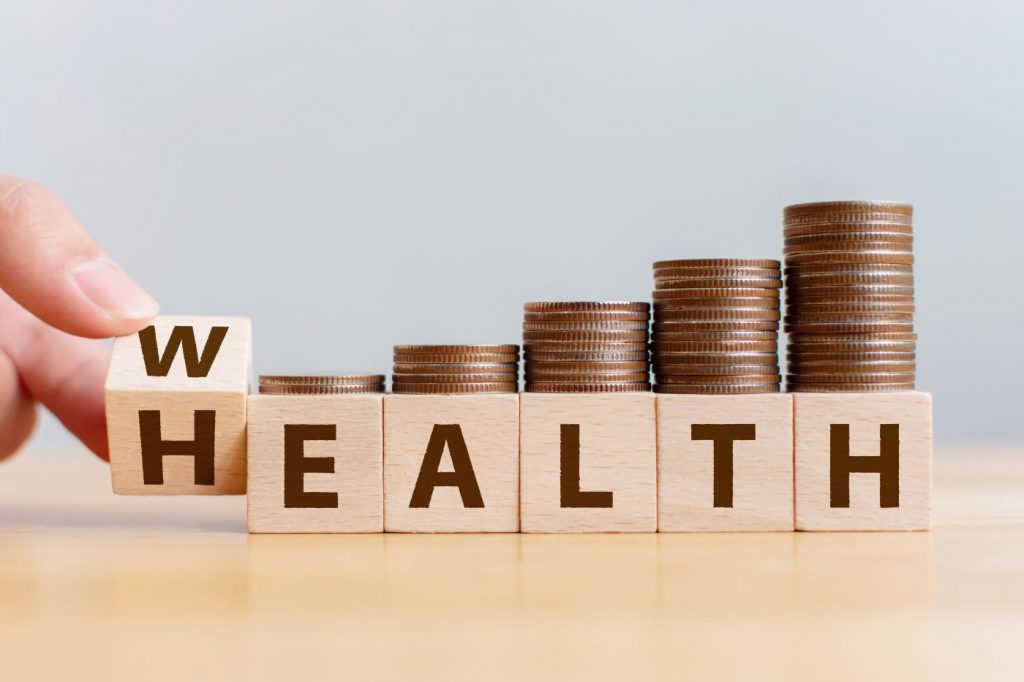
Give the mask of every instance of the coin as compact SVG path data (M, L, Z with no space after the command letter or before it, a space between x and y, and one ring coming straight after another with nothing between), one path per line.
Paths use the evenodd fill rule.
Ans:
M915 382L887 383L859 383L837 384L811 383L803 383L787 380L787 391L792 392L881 392L914 390Z
M869 232L892 233L904 235L913 235L913 225L907 221L891 220L894 216L883 214L865 214L858 216L852 216L858 220L810 220L785 223L783 233L784 239L822 234L836 234L844 232Z
M319 385L360 384L370 384L383 383L386 378L384 374L348 374L344 375L259 375L259 384L273 385Z
M394 356L395 362L429 364L485 363L497 363L518 362L518 353L514 354L473 354L447 355L426 353L410 354L396 354Z
M776 333L779 327L779 320L760 320L756 321L744 320L676 320L669 316L665 316L662 321L656 321L653 326L656 337L668 333L687 333L714 332L718 333L729 332L749 332Z
M648 334L647 330L639 331L605 331L601 330L583 331L567 331L546 330L542 331L524 331L523 335L524 343L542 342L549 343L622 342L643 342L647 340Z
M526 331L642 331L646 332L649 325L648 320L632 322L579 322L571 323L559 321L551 322L525 321L522 328Z
M472 344L468 345L437 344L433 345L396 345L393 353L404 355L434 354L443 355L504 354L517 354L520 346L511 344Z
M259 391L260 395L330 395L351 394L384 393L384 382L373 384L259 384Z
M916 362L907 363L885 362L878 362L846 362L840 363L810 362L788 363L790 372L800 376L801 380L817 374L830 374L834 375L851 374L871 374L875 373L890 374L913 374L916 370Z
M648 362L648 353L645 346L643 351L631 352L609 352L597 351L575 352L526 352L526 359L528 363L541 363L546 364L550 363L589 362L614 363L623 362Z
M559 373L628 372L647 372L649 366L645 356L644 361L611 361L607 362L593 361L578 361L574 360L546 362L539 364L533 364L528 371L534 374Z
M660 361L654 364L655 371L660 367L696 364L720 365L733 363L738 364L777 364L778 352L774 349L763 351L727 351L706 353L678 353L668 357L659 351Z
M610 393L633 392L646 392L651 390L651 384L647 382L612 383L602 384L598 383L590 384L568 384L544 382L525 383L525 391L540 393Z
M642 311L564 311L530 312L524 313L524 322L547 322L588 323L627 322L648 321L650 316L649 310Z
M795 204L786 206L784 210L784 220L789 220L804 216L826 214L865 213L886 213L909 217L913 215L913 208L911 204L887 200L844 200L840 201L814 202Z
M677 308L673 309L658 309L666 312L671 311L670 319L658 315L659 322L668 319L676 321L692 321L699 322L719 320L752 321L778 321L780 317L780 310L761 308L710 308L706 309L692 308Z
M912 383L914 379L914 372L900 373L883 373L879 372L849 373L844 374L829 372L815 373L801 372L797 375L795 374L787 375L787 381L793 380L800 384L826 383L831 384L856 384L879 383Z
M772 382L758 382L754 383L730 384L692 384L688 385L678 384L658 384L654 386L654 392L664 394L681 394L734 395L768 393L776 393L780 391L780 383Z
M392 378L394 383L496 383L518 381L518 372L483 373L448 373L426 374L403 374L395 373Z
M470 383L464 384L450 383L421 383L393 385L392 392L398 394L467 394L490 393L514 393L518 391L518 382L502 382L500 383Z
M693 341L667 341L658 340L651 343L651 349L661 355L672 353L696 353L700 354L724 352L767 352L774 353L777 348L777 341L771 340L749 341L721 340Z
M659 276L655 278L656 289L708 288L758 288L779 289L782 285L781 277L766 278L746 277L712 278L703 277Z
M775 372L753 372L741 374L725 375L709 375L659 374L656 378L657 385L731 385L757 383L781 383L781 376L776 369Z
M526 377L526 383L630 383L647 382L649 378L649 373L646 369L638 372L568 372L564 373L546 372L527 372Z
M914 258L912 253L902 251L884 250L874 250L868 251L853 250L849 251L825 251L809 252L787 255L786 260L787 266L795 266L805 264L840 263L866 263L889 264L914 264Z
M653 293L655 303L654 307L657 309L659 301L667 299L699 299L722 298L763 298L778 299L779 295L778 289L770 288L744 287L713 287L709 288L688 288L666 289L655 289Z
M664 260L655 262L652 267L656 272L661 270L687 268L755 268L778 269L781 263L777 260L765 259L679 259L675 260Z
M664 309L662 304L670 305L672 309L697 309L720 308L750 308L779 309L780 302L778 297L723 297L697 298L686 297L669 301L657 301L658 310Z
M392 367L395 374L458 374L505 373L518 371L518 363L470 363L448 364L426 363L397 363Z
M609 301L605 302L532 302L524 304L524 312L585 312L608 311L635 312L645 312L650 310L650 304L645 302L634 302Z

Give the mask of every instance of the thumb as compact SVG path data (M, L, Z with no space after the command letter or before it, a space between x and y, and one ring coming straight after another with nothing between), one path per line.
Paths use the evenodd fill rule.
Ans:
M158 311L158 304L105 254L73 216L68 208L56 194L36 183L0 174L0 287L22 306L46 323L71 334L88 337L106 337L130 334L146 325Z

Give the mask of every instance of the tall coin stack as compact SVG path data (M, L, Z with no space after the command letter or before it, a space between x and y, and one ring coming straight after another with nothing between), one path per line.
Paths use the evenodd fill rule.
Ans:
M519 346L507 344L485 345L395 345L392 390L395 394L457 394L518 393L519 365Z
M563 393L598 393L650 391L648 340L650 305L645 302L533 302L524 305L525 391L530 392Z
M259 375L259 393L265 395L324 395L370 393L383 393L385 389L385 376L378 374L348 374L344 375Z
M784 212L786 299L787 307L784 327L789 339L787 389L796 392L842 391L893 391L914 389L916 336L913 330L914 297L912 240L912 205L886 201L851 201L802 204L787 207Z
M656 392L683 394L746 394L779 392L781 380L778 359L779 298L782 281L779 262L775 260L747 259L687 259L655 262L653 267L655 280L652 352Z

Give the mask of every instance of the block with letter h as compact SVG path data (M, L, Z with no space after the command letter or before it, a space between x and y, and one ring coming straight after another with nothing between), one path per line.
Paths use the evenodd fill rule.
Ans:
M926 393L909 391L889 393L816 394L802 393L794 394L796 485L796 526L798 530L926 530L930 526L932 479L932 397Z
M163 316L137 334L115 339L105 387L106 410L113 489L117 494L242 494L246 492L246 397L249 386L252 341L250 320L239 318L179 317Z

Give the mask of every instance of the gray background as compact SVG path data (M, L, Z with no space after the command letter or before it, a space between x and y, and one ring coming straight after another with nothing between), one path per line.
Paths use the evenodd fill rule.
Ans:
M394 342L517 342L523 301L538 299L649 299L653 260L686 257L781 257L781 209L787 203L838 198L893 198L915 203L920 386L936 395L936 432L943 441L1021 440L1024 314L1020 305L1024 232L1020 223L1024 116L1024 4L1011 2L564 2L455 1L271 2L33 0L5 3L0 24L0 168L56 188L105 247L159 299L168 313L245 315L254 318L256 371L388 370ZM59 427L48 422L36 443L66 443Z

